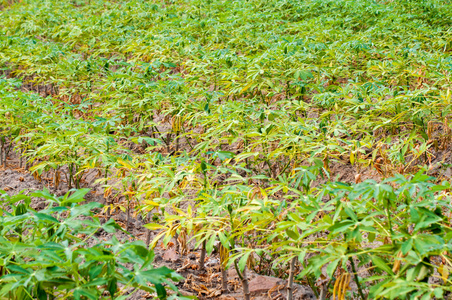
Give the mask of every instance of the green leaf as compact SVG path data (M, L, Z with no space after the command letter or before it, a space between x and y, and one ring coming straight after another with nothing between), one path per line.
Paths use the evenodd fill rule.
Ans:
M73 218L82 215L87 216L92 214L91 212L93 209L102 207L103 206L99 203L95 202L91 202L84 205L76 206L75 206L70 209L71 213L70 216Z
M412 240L410 239L406 241L402 244L401 249L403 254L405 255L411 250L412 246Z
M82 189L75 190L75 192L71 195L69 197L70 191L64 197L61 206L66 205L72 203L76 203L85 201L84 197L90 190L91 189L84 188Z
M298 256L298 261L302 263L304 262L304 259L307 253L307 250L302 250Z
M219 231L218 234L219 239L222 245L227 249L229 249L228 240L226 236L225 236L223 232Z
M36 191L31 194L34 197L41 197L50 200L54 202L59 202L59 199L51 194L50 193L47 189L45 189L41 191Z
M106 232L110 233L114 233L118 230L122 231L126 233L128 232L125 230L112 219L109 219L106 223L102 225L102 227Z
M212 235L209 239L206 244L206 250L208 254L212 253L214 244L216 239L216 234L212 234Z
M50 215L49 215L42 213L33 213L35 217L38 221L48 221L54 223L60 223L57 219Z
M250 255L253 252L251 251L247 251L242 257L241 255L240 261L239 259L238 266L240 271L241 271L242 273L245 268L247 264L248 259Z
M95 300L99 298L97 298L97 293L95 293L91 290L80 288L78 288L74 290L74 297L75 299L79 299L81 300L83 296L88 298L89 299Z
M166 291L166 290L162 284L155 284L155 289L156 287L157 294L160 299L165 299L167 294Z
M368 234L368 238L367 236L369 242L372 243L373 243L376 237L376 233L374 232L369 232Z
M309 71L305 70L297 70L295 73L295 79L300 79L305 81L310 78L313 78L313 74Z
M392 270L383 259L377 256L373 255L370 256L372 261L375 266L391 275L395 275L394 274Z
M331 278L333 278L333 274L336 269L336 268L338 264L341 260L342 259L337 259L328 264L327 268L326 269L327 275Z
M286 233L292 240L296 241L300 238L299 237L298 233L289 229L286 229Z
M117 280L114 276L111 280L110 279L107 286L107 290L109 291L111 297L113 298L118 288Z
M439 288L435 288L434 291L433 291L436 298L437 299L442 299L443 297L444 290L443 289L438 287Z
M228 151L219 151L215 153L218 158L222 161L224 161L224 160L233 158L235 155L235 153Z

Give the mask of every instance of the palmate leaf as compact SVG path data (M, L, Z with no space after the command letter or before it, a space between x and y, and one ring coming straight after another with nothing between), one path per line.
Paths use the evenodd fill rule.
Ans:
M85 249L81 249L77 251L77 255L78 254L82 256L88 261L84 262L86 263L80 264L80 268L91 270L90 268L99 263L103 265L107 263L111 263L116 260L120 261L114 254L107 250L100 247L91 247L93 248ZM131 262L129 261L123 260L120 262Z
M115 220L111 219L110 218L107 222L102 225L102 227L105 231L109 233L113 233L117 231L118 230L122 231L131 235L130 233L129 233L116 223Z
M42 245L38 248L42 250L41 251L39 257L36 259L38 259L42 262L47 262L54 265L59 265L67 263L67 260L63 257L57 254L56 251L52 251L55 249L49 250L43 249L47 246L43 245Z
M134 276L134 282L139 286L146 286L147 282L151 282L154 285L160 299L163 299L167 296L166 291L162 284L166 282L166 278L167 278L175 272L165 267L159 267L161 268L144 271L138 270L140 271L135 271Z
M115 254L119 254L118 261L126 263L137 263L141 265L145 263L148 253L148 252L147 248L143 245L131 244L133 245L126 245Z
M429 252L436 252L441 249L441 247L445 244L443 239L439 236L434 236L426 234L420 234L415 236L411 239L414 241L413 244L419 254L422 256L428 253Z
M295 77L295 79L297 79L305 81L308 79L313 78L313 74L309 71L305 70L297 70L294 75Z
M30 218L30 213L27 213L16 216L9 216L5 218L2 219L2 225L5 226L17 225L23 223L25 219L26 220Z
M82 202L85 201L84 196L91 190L89 189L85 188L83 189L79 189L75 190L71 195L71 191L67 192L61 201L60 205L63 206L74 203Z
M15 292L15 295L21 299L31 300L34 299L29 296L30 294L26 289L19 285L17 283L12 283L2 284L2 287L0 291L0 296L4 296L7 297L10 292L13 291Z
M44 198L53 202L59 203L59 198L51 194L50 193L47 189L45 189L41 191L36 191L31 194L34 197L40 197Z
M92 214L92 210L96 208L100 208L102 205L99 203L95 202L91 202L86 204L72 207L70 210L71 212L70 217L73 218L77 217L81 215L87 216Z
M384 177L397 171L409 172L417 164L430 164L430 153L437 156L435 143L451 134L437 130L450 128L449 105L450 42L447 38L450 22L450 4L446 1L361 1L357 0L281 1L209 1L208 5L199 0L166 3L94 1L43 1L30 0L5 7L6 14L0 14L0 61L27 85L29 76L38 84L52 84L59 87L58 96L47 99L19 88L17 79L0 79L0 140L12 140L31 163L45 162L38 169L73 166L99 171L109 177L126 176L139 185L136 190L137 200L155 193L163 199L171 191L169 202L177 206L186 200L186 186L179 189L173 179L181 169L191 170L193 194L217 195L228 189L229 197L241 200L225 204L213 201L197 201L198 207L190 214L198 227L207 225L214 231L242 237L248 242L248 230L259 232L249 237L251 248L268 246L271 260L304 249L310 257L320 252L327 258L337 259L337 254L321 252L329 245L341 244L354 250L379 256L391 267L395 255L413 227L420 223L417 234L446 235L448 229L439 222L431 223L420 214L409 225L410 213L404 207L394 211L402 203L418 203L420 197L427 200L419 206L431 208L436 205L449 211L448 204L439 204L425 176L385 181L395 192L372 198L377 187L372 182L360 190L354 185L329 193L316 183L312 189L309 183L318 181L318 173L300 189L290 174L313 158L319 159L321 175L328 175L328 162L335 160L335 167L347 158L337 153L352 153L357 170L380 167ZM266 214L260 206L237 214L237 228L233 229L223 220L220 225L201 220L205 215L222 218L231 211L242 212L243 203L262 197L271 201L291 203L280 211L278 204L269 203ZM165 143L166 151L151 153L128 152L125 141L150 134ZM181 153L171 153L176 143L163 118L175 113L186 116ZM285 231L286 213L299 214L300 238L288 240L272 226ZM127 152L143 165L127 174L114 174L116 160ZM440 249L427 240L429 252L411 242L404 248L409 264ZM328 228L349 218L356 221L346 210L349 201L357 220L374 220L374 225L340 228L328 233ZM74 232L83 232L74 219L74 224L60 225L54 239L80 240ZM394 242L394 248L379 251L357 241L363 231L369 232L374 228L367 240L378 243ZM237 153L236 160L208 161L212 154L225 148ZM202 171L207 187L198 188L201 176L197 167L203 159L211 166ZM320 192L315 202L329 204L318 207L300 198ZM182 230L195 228L186 218L177 216ZM227 163L232 171L219 180L217 170ZM347 173L347 168L331 168L332 173ZM420 135L430 140L417 146ZM254 193L253 188L263 188L267 193ZM292 242L282 253L280 246ZM77 105L77 96L86 97ZM239 181L242 191L234 188ZM162 166L171 171L163 174ZM236 170L240 176L229 176ZM10 241L19 237L10 234ZM406 189L397 191L399 185Z
M56 224L57 224L61 223L57 219L50 215L42 213L33 213L34 216L36 221L41 221L48 222Z
M62 241L56 242L49 239L53 236L43 235L37 244L34 240L31 245L24 243L14 243L4 238L0 238L0 255L4 258L6 253L15 259L14 264L4 265L9 273L0 278L4 284L0 294L8 294L6 288L14 290L17 296L22 293L21 287L28 289L28 293L38 299L48 297L44 289L57 290L62 294L72 291L74 299L99 299L103 290L98 288L102 286L114 295L119 282L125 285L132 285L144 290L156 291L161 299L166 298L166 289L164 284L174 290L178 290L171 281L177 281L182 278L172 270L164 268L146 270L152 263L154 256L153 252L148 250L145 244L139 240L123 245L113 236L111 243L101 242L91 247L87 247L86 242L79 239L79 243L73 243L73 235L77 232L79 225L73 226L62 225L68 233ZM30 226L36 226L32 223L59 224L58 219L47 213L60 214L68 210L54 207L34 214L34 219L27 218L9 217L17 219L9 225L4 224L4 226L15 226L21 222L31 222ZM98 207L98 204L89 204L80 206L73 202L71 210L76 215L92 215L90 209ZM85 227L93 232L99 228L100 222L90 222L84 221ZM85 282L81 287L73 278L72 272L77 272L78 276L84 277ZM137 271L128 269L122 266L120 262L125 263L132 262ZM106 229L116 229L115 223L110 221L107 225ZM77 219L67 219L64 223L79 223ZM150 289L146 286L149 282L155 285L154 289ZM114 247L106 249L109 244Z
M432 289L427 283L416 282L410 281L406 281L402 279L398 279L391 281L385 281L377 285L381 289L377 294L375 289L372 288L370 292L369 297L376 295L380 295L389 299L398 299L406 295L410 295L414 298L418 297L418 299L434 299L434 297L441 297L443 293L441 288Z
M5 199L11 204L14 204L20 201L24 201L25 205L28 207L31 201L31 199L29 196L22 194L16 194L18 195L9 196Z
M213 154L213 157L217 157L222 161L229 159L232 159L235 155L235 153L228 151L218 151Z

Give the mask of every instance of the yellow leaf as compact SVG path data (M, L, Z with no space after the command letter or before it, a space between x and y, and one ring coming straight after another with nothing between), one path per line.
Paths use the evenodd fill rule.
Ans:
M133 169L133 166L128 163L125 161L121 159L118 159L118 163L127 169Z
M163 228L163 226L159 224L154 223L150 223L148 224L142 225L148 229L153 230L155 230Z
M246 86L240 91L240 94L242 94L248 90L253 84L253 82L250 83Z
M148 205L156 207L157 207L160 205L156 202L151 200L147 200L143 202L147 205Z
M438 271L441 275L442 280L443 278L444 283L446 283L449 276L449 271L447 266L443 265L441 265L438 269Z

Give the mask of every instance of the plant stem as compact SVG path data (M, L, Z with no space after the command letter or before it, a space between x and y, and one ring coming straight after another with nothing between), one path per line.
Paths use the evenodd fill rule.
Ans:
M246 272L247 267L245 265L245 267L242 274L243 276L242 282L244 295L245 296L245 300L250 300L250 295L248 283L248 280Z
M59 185L59 168L56 168L54 171L54 186L55 190L57 190Z
M129 231L130 227L130 200L128 195L127 197L127 209L126 226L126 231Z
M204 240L202 244L201 254L199 264L200 270L204 270L205 269L205 265L206 249L206 240Z
M4 165L5 167L7 166L6 162L7 164L7 156L9 153L12 147L12 142L9 143L9 148L7 144L5 147L4 156Z
M179 137L179 132L178 131L176 132L175 133L176 138L175 136L176 147L176 155L179 151L179 139L178 135Z
M287 287L287 300L293 300L293 285L295 270L296 257L295 258L294 256L290 262L290 266L289 277Z
M150 243L151 231L149 228L146 233L146 244L149 248ZM148 224L150 221L150 212L149 212L146 217Z
M106 198L105 196L105 204L108 205L106 213L107 218L110 218L111 214L110 204L108 200L109 196L108 194ZM109 167L107 166L105 167L104 184L107 185L108 183L108 173Z
M19 156L19 168L22 168L23 163L22 150L20 147L18 152Z
M3 139L4 138L0 137L0 166L4 165L3 164L3 159L2 161L3 155Z
M227 271L222 264L221 268L222 282L222 289L225 293L228 289L228 276Z
M358 289L358 291L362 300L366 300L366 298L363 293L361 285L358 279L358 277L355 266L354 262L352 257L350 256L349 258L354 276L354 279L357 285Z
M314 283L313 283L311 278L308 276L306 276L306 277L308 284L314 293L316 297L319 297L319 294L316 288L315 287Z
M239 268L237 264L237 262L235 259L234 264L237 274L242 282L243 291L245 300L250 300L250 294L249 289L248 280L246 272L246 265L245 267L243 271L244 272L240 272Z
M390 209L389 204L389 199L385 199L387 200L386 205L386 212L388 220L388 224L391 236L391 241L394 248L396 247L395 242L395 240L393 238L394 234L392 226L391 217Z
M6 161L7 153L7 149L6 151L7 145L6 147L5 143L2 143L2 146L1 146L3 150L2 153L3 151L3 161L2 159L1 161L2 157L0 157L1 163L6 169L7 166Z
M325 285L321 287L321 289L320 294L318 299L321 300L326 300L326 297L328 289L328 285Z

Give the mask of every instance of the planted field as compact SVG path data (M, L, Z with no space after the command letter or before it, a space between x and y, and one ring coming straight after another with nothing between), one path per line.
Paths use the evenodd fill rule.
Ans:
M186 294L203 299L373 299L449 299L451 295L452 245L450 183L452 172L452 3L447 0L416 1L320 0L178 0L174 1L38 0L14 1L0 1L0 160L2 168L31 174L51 191L69 198L92 189L85 213L104 220L92 228L92 235L121 214L121 222L111 228L139 232L132 237L141 266L124 267L132 258L117 257L116 267L125 272L113 286L107 271L96 274L105 281L92 282L94 274L88 276L92 286L108 286L104 294L76 294L77 285L45 284L22 284L19 297L11 298L3 287L0 297L18 300L26 292L31 299L50 296L55 285L68 292L64 299L117 299L130 297L141 288L149 292L148 297L166 298L165 286L175 288L169 279L178 279L174 272L162 268L158 280L139 281L131 272L150 266L154 255L142 245L183 264L170 266L186 278L178 287ZM64 223L71 214L59 212L83 204L53 200L55 208L39 213L28 206L30 216L47 214ZM2 263L0 285L24 271L9 267L11 256ZM74 246L81 241L71 235L51 242ZM256 289L256 281L281 279L268 289ZM115 247L115 240L99 243L94 251ZM17 233L3 238L5 244L17 242ZM3 209L5 225L13 207ZM103 264L92 255L92 267ZM77 270L63 275L75 279ZM2 198L6 203L17 203L6 196ZM34 197L52 196L37 192ZM28 239L30 231L19 232ZM39 258L25 258L23 264Z

